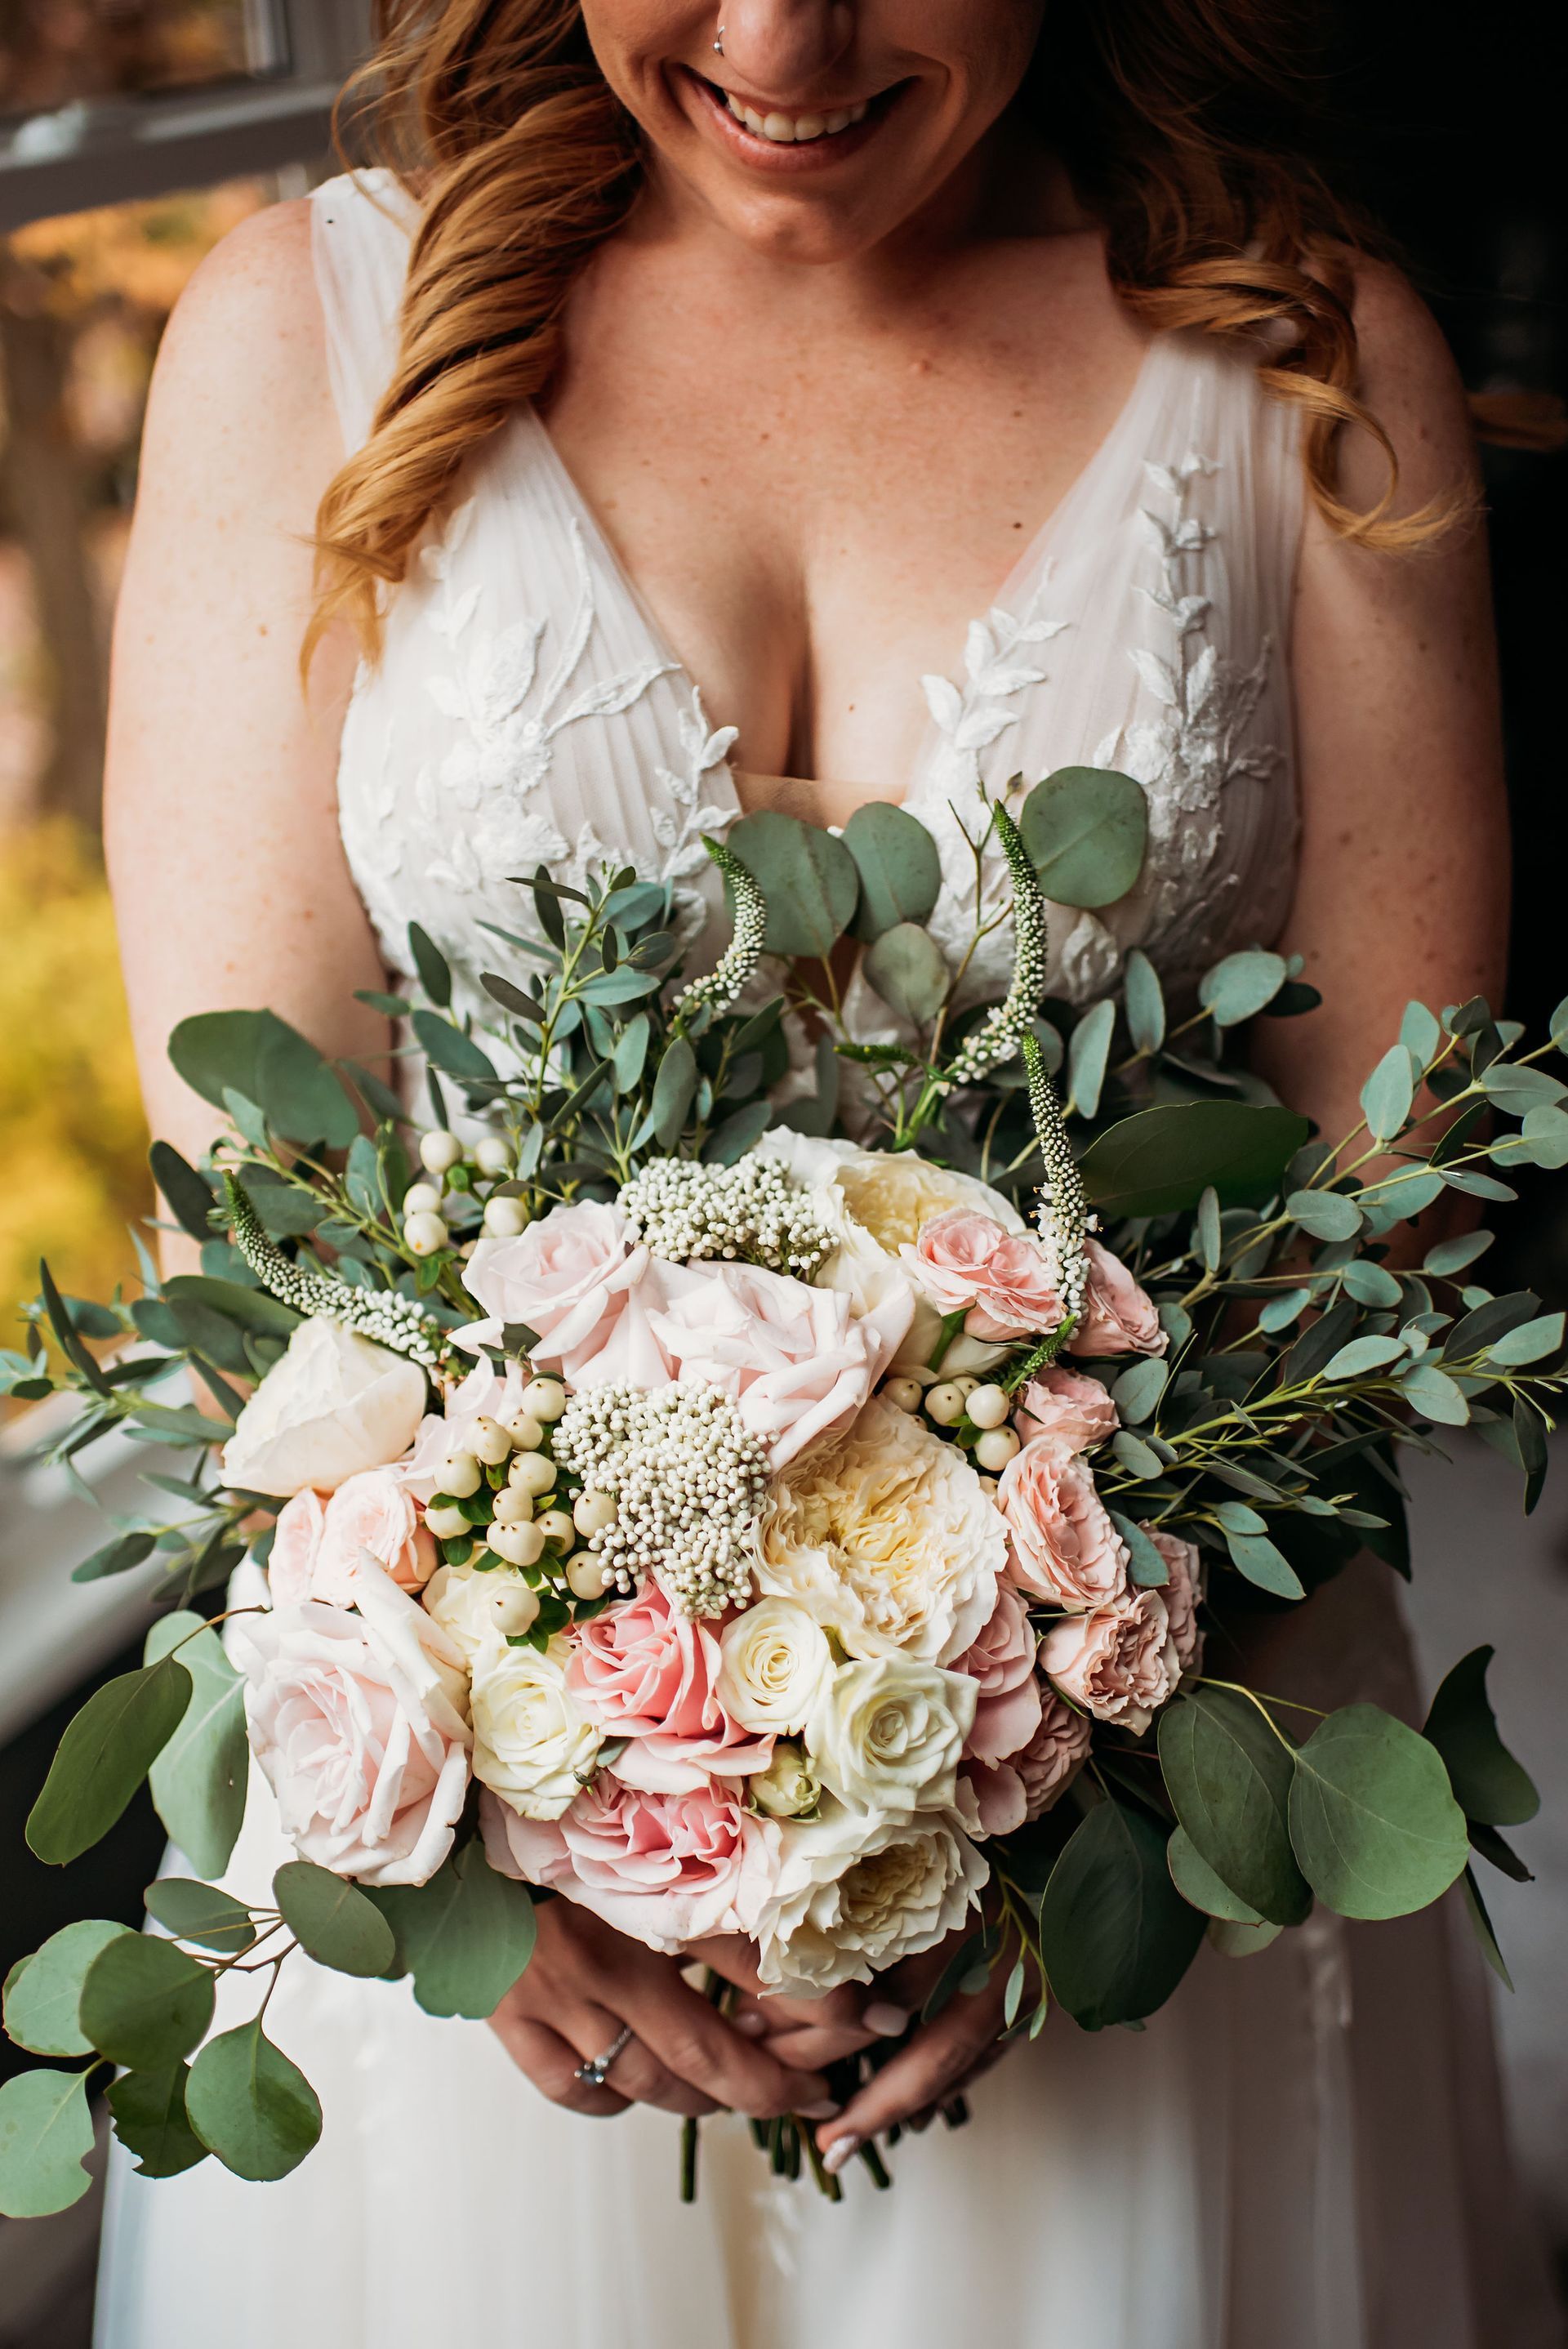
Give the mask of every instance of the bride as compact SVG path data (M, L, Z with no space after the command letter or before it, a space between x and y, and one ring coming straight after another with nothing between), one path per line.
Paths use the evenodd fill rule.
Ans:
M674 884L691 924L723 934L699 840L760 805L839 823L867 797L899 798L941 832L951 804L1078 761L1130 770L1152 808L1149 869L1120 905L1057 919L1052 990L1083 997L1139 942L1178 988L1231 947L1282 939L1328 988L1323 1009L1259 1037L1258 1066L1335 1133L1408 997L1459 1000L1498 978L1505 881L1492 655L1465 403L1435 326L1399 276L1360 257L1350 224L1294 145L1273 8L1253 0L382 0L385 41L364 93L387 164L263 214L218 250L181 305L160 364L117 643L108 831L144 1082L154 1128L196 1155L210 1124L162 1058L170 1026L194 1010L268 1003L335 1051L369 1060L392 1041L371 1005L419 921L471 988L519 913L511 877L542 859L569 879L608 857ZM290 1966L269 2024L324 2093L327 2133L302 2169L263 2192L211 2164L156 2188L112 2172L99 2349L534 2340L564 2349L798 2349L1073 2340L1098 2349L1520 2349L1548 2337L1505 2184L1484 2009L1438 1914L1367 1935L1323 1918L1242 1964L1209 1952L1146 2032L1083 2035L1063 2019L995 2064L1000 1990L915 2023L929 1964L809 2008L751 2001L721 2020L663 1960L559 1899L542 1908L538 1955L490 2027L426 2019L407 1991ZM1322 1595L1271 1669L1275 1684L1411 1703L1381 1569L1367 1561ZM738 2116L814 2108L828 2159L944 2106L972 2077L974 2126L906 2136L885 2198L855 2165L843 2207L769 2182ZM881 2036L904 2044L844 2111L830 2106L820 2066ZM262 1893L284 1847L259 1790L232 1879ZM697 2206L676 2202L673 2113L710 2115ZM601 2089L575 2075L630 2032Z

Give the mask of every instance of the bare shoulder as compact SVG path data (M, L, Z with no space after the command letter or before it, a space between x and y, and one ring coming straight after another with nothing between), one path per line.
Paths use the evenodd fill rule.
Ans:
M1387 262L1364 258L1355 271L1353 310L1359 353L1358 395L1389 436L1400 466L1399 511L1411 511L1429 501L1473 488L1477 472L1474 440L1461 378L1441 328L1407 275ZM1351 501L1361 504L1381 491L1386 461L1364 433L1345 434L1341 472Z
M191 488L208 487L212 468L264 466L285 496L321 491L341 456L330 389L324 325L315 282L310 202L303 200L268 206L231 232L201 264L177 305L161 347L149 408L144 467L155 488L166 460Z

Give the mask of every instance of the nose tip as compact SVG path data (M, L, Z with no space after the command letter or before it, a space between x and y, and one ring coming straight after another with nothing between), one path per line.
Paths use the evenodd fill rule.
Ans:
M752 88L779 100L809 94L827 71L837 65L854 37L854 12L847 0L727 0L718 12L723 23L723 55L727 64Z

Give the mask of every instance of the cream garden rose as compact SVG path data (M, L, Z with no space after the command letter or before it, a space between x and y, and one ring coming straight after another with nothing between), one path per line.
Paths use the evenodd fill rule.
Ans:
M223 1481L234 1489L287 1497L309 1488L327 1494L362 1472L388 1465L409 1449L424 1413L428 1382L418 1365L321 1315L301 1321L280 1361L269 1371L242 1411L221 1457Z
M957 1766L975 1718L978 1691L975 1679L894 1653L845 1665L823 1680L806 1726L806 1745L820 1780L843 1801L871 1813L891 1816L951 1808L954 1799Z
M804 1729L823 1682L832 1675L832 1661L826 1636L812 1616L795 1601L777 1597L764 1599L731 1619L720 1634L721 1662L717 1682L718 1699L732 1719L756 1733L794 1734Z
M758 1943L759 1978L770 1988L812 1994L851 1982L871 1982L876 1972L934 1946L965 1921L989 1875L987 1864L953 1815L927 1814L906 1819L869 1821L860 1811L825 1801L821 1816L812 1821L759 1823L748 1857L745 1908L748 1928Z
M571 1651L565 1640L554 1639L542 1652L530 1646L512 1648L496 1632L489 1637L473 1661L471 1688L474 1775L521 1816L538 1820L556 1819L569 1807L594 1771L603 1733L579 1704L566 1681Z
M757 1537L756 1578L762 1592L797 1601L854 1657L868 1659L897 1651L930 1663L946 1663L966 1650L992 1612L1007 1550L1005 1530L965 1456L912 1415L873 1398L850 1428L798 1457L776 1478Z

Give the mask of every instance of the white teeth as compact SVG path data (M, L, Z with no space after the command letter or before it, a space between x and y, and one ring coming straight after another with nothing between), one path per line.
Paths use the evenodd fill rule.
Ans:
M809 141L837 133L864 118L869 101L825 114L809 113L794 119L774 110L764 117L727 91L724 98L733 117L743 123L751 133L776 144Z

